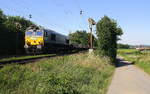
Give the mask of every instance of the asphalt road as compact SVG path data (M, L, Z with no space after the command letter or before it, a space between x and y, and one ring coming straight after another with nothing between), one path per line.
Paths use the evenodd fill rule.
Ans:
M120 62L117 67L114 74L111 84L108 90L107 94L150 94L150 75L146 74L145 72L131 64L130 62L120 60Z

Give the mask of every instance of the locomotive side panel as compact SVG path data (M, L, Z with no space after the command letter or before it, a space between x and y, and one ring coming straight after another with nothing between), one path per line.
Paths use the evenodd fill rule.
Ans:
M46 52L59 52L61 50L67 50L69 47L68 37L58 33L54 31L45 29L44 32L44 48Z
M51 30L44 30L44 39L45 43L49 43L60 44L66 45L70 43L66 42L68 41L68 37L63 35Z

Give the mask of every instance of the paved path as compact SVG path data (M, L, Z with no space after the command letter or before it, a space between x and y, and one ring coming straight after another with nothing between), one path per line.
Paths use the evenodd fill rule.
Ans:
M147 74L138 68L126 61L124 61L120 60L120 64L119 62L118 66L115 71L114 76L112 80L111 84L107 93L108 94L150 94L150 75Z

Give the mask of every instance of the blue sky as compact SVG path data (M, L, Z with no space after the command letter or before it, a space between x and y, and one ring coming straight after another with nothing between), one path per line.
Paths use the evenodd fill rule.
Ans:
M0 7L4 12L5 14L9 15L18 16L22 16L28 19L29 19L28 15L32 13L32 18L29 20L31 20L37 24L56 31L66 35L70 32L72 32L76 30L83 30L83 29L88 31L88 23L87 18L91 17L97 21L101 19L104 15L106 15L118 21L119 26L123 28L124 34L121 38L122 38L121 43L132 44L145 44L149 45L150 43L150 0L0 0ZM80 15L79 11L82 9L84 14Z

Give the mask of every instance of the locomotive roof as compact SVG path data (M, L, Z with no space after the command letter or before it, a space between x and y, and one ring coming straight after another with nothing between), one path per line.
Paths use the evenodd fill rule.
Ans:
M53 30L49 29L43 29L51 32L55 32L53 33L61 35L67 37L69 36L67 36L62 34Z
M42 29L40 30L45 30L51 32L55 32L53 33L61 35L67 37L69 36L67 36L62 34L50 29L45 29L45 28L34 25L31 25L31 26L27 28L27 30L31 30L31 29L35 30Z

